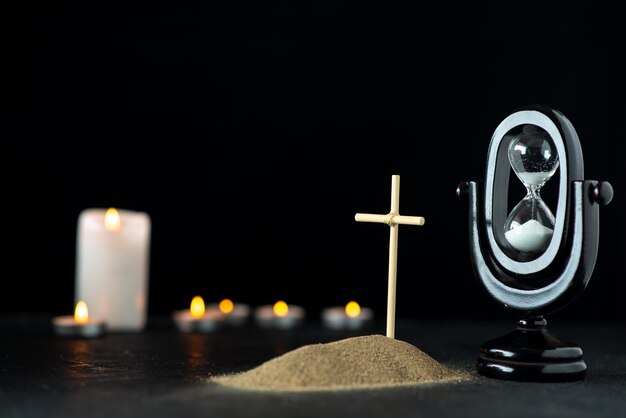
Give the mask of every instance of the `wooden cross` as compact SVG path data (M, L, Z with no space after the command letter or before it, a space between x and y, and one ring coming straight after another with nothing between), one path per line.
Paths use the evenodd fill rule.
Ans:
M399 205L400 175L392 175L391 200L391 209L389 213L385 215L357 213L354 219L359 222L368 222L383 223L387 224L390 228L389 260L388 275L387 325L386 332L387 337L395 338L395 316L396 294L397 260L398 226L400 224L422 226L425 222L425 218L416 216L403 216L399 215Z

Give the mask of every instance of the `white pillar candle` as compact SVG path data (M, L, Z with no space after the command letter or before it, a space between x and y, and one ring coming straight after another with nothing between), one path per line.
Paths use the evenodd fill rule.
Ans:
M77 237L76 276L76 300L84 300L89 307L90 313L104 321L108 331L141 331L146 324L151 222L148 214L136 211L92 208L83 210L79 215Z

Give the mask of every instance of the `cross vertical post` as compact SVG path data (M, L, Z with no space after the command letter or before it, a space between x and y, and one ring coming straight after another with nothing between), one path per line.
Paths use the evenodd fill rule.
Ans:
M397 256L398 234L398 225L394 222L389 222L390 231L389 254L388 277L387 314L386 331L388 337L394 338L395 336L396 285L397 281ZM391 208L390 213L391 217L399 214L399 175L392 175L391 198Z

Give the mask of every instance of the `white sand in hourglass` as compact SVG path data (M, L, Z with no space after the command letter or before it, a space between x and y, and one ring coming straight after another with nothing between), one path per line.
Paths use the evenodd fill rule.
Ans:
M522 172L517 174L518 176L523 183L529 186L542 186L552 175L552 173L538 172Z
M507 240L513 247L519 251L530 252L536 252L546 248L552 237L553 230L544 226L539 222L533 219L528 221L521 225L513 221L512 228L504 233Z

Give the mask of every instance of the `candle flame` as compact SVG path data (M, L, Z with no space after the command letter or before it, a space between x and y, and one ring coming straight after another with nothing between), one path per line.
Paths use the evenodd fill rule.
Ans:
M234 306L233 302L229 299L223 299L219 304L219 308L222 313L227 314L231 313L233 311L234 307Z
M191 302L190 308L190 312L193 318L200 318L204 315L205 311L205 304L203 298L200 296L194 296Z
M353 318L359 316L361 309L358 303L354 301L351 301L346 304L345 311L347 316Z
M74 318L76 322L80 324L84 324L88 322L88 309L86 303L83 301L79 301L76 305L74 314Z
M289 310L288 306L283 300L276 302L273 307L273 310L276 316L281 317L285 317Z
M104 225L106 230L112 232L118 231L121 227L121 218L119 212L114 208L109 208L106 212L104 218Z

